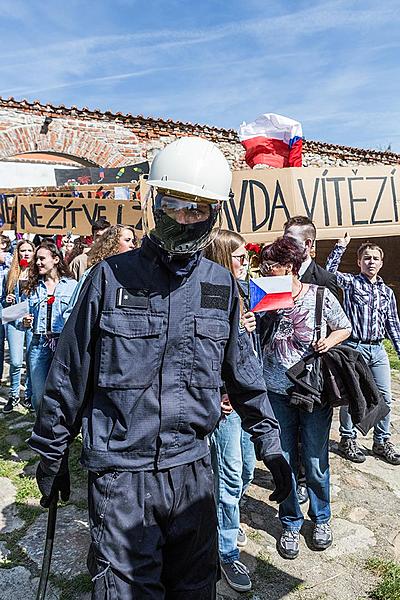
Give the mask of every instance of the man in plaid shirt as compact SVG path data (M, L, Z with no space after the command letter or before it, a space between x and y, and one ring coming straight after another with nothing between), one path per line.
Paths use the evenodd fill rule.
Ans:
M337 271L342 257L350 240L347 232L344 237L339 239L327 260L326 270L337 274L337 282L344 294L344 309L352 325L352 335L346 343L361 352L371 371L378 388L388 406L391 406L391 374L388 356L383 345L383 339L389 336L400 358L400 323L394 294L392 289L386 285L378 274L383 265L384 252L380 247L370 242L362 243L357 252L360 273L356 275ZM339 444L339 451L346 458L355 462L364 462L366 457L356 442L356 432L346 406L340 408L340 428L341 440ZM393 465L400 465L400 453L390 441L390 413L377 423L374 429L373 453Z

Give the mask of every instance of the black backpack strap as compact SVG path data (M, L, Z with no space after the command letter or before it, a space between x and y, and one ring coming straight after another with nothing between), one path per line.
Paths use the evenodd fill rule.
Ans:
M321 328L322 322L323 304L324 294L325 288L319 285L316 292L316 299L315 322L315 329L316 341L321 340Z

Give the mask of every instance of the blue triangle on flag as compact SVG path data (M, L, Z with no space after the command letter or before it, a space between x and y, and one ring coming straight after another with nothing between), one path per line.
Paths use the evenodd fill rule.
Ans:
M259 287L251 278L250 281L250 310L251 310L266 296L266 292Z

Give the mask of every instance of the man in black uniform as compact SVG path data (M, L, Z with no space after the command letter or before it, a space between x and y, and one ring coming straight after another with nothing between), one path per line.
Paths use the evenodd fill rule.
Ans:
M92 541L88 563L94 581L93 600L207 600L215 598L218 575L217 528L207 436L213 431L220 417L220 390L223 380L232 404L243 420L243 427L252 434L258 458L264 460L277 486L270 499L281 502L290 492L290 468L280 452L279 428L268 401L262 374L247 337L239 331L239 300L236 285L230 273L217 264L203 258L201 253L219 216L222 202L228 199L231 179L228 163L216 146L200 138L183 138L167 146L154 159L150 174L151 196L154 224L148 226L141 248L103 261L90 273L60 339L47 380L46 391L29 445L42 455L36 476L45 507L58 492L64 500L69 497L68 446L81 429L83 441L81 463L89 472L89 511Z

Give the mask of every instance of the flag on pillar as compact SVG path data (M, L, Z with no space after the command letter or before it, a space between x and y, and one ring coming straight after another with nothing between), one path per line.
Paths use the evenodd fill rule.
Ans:
M290 167L302 167L302 147L303 143L302 128L300 123L294 120L284 116L272 113L267 113L260 116L254 121L250 123L243 122L239 129L239 138L246 151L245 159L247 164L252 168L256 165L262 164L277 168Z

